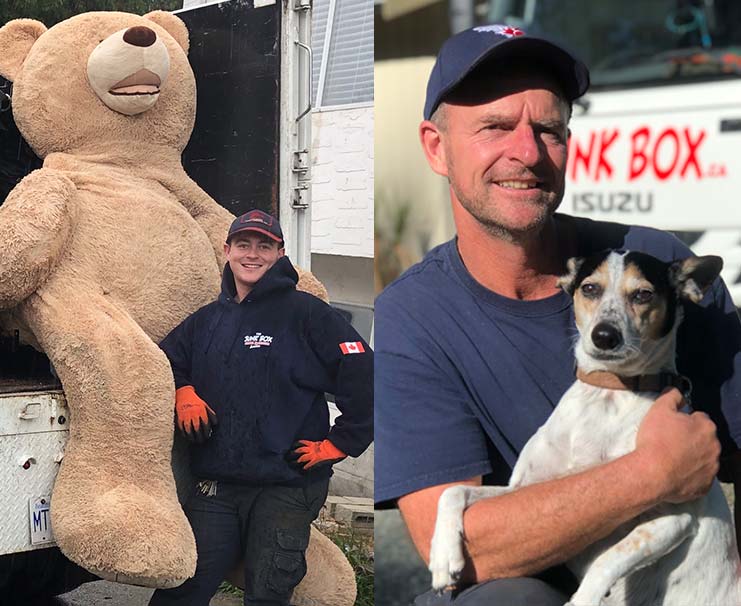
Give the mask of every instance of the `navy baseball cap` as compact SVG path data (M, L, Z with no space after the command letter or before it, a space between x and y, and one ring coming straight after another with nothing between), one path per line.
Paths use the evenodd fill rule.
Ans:
M521 29L506 25L484 25L465 30L451 37L445 42L439 52L428 82L424 114L424 119L429 119L442 101L468 76L485 61L490 60L494 63L501 61L505 65L507 60L533 60L534 66L547 66L561 85L564 93L570 102L584 94L589 87L589 73L585 64L559 45L545 39L528 35Z
M235 234L245 231L255 231L281 243L283 242L283 234L279 223L277 219L261 210L257 209L253 209L236 218L231 224L226 241L228 243Z

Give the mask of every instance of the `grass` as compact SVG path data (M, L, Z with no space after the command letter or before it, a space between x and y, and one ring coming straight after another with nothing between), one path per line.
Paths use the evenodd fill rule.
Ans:
M355 606L374 606L374 572L373 549L373 535L356 534L350 528L340 527L334 532L326 534L330 539L342 549L355 572L357 587L357 594Z
M218 589L218 593L224 593L234 595L239 597L243 597L244 592L227 581L223 581Z
M339 527L334 532L325 532L333 542L341 548L355 572L357 587L357 596L354 606L374 606L374 575L373 552L373 536L354 533L351 528ZM219 592L242 597L243 591L224 580L219 588Z

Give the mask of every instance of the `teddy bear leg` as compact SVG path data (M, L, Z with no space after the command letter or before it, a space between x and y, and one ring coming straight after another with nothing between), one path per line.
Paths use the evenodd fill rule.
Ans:
M146 586L170 587L179 585L195 572L196 550L192 532L178 501L171 465L174 420L174 386L168 360L130 316L111 303L105 295L83 295L68 286L61 292L48 292L30 298L24 308L25 319L52 362L63 385L70 410L70 434L51 500L51 521L57 544L70 559L105 579Z

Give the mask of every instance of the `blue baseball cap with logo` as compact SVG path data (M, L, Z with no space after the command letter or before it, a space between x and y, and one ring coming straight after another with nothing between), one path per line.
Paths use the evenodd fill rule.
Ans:
M428 82L424 118L428 121L442 101L478 67L490 60L494 63L501 61L503 65L509 60L532 60L534 66L547 68L560 84L569 102L583 95L589 87L589 73L585 64L565 49L555 43L543 38L528 35L521 29L506 25L484 25L465 30L453 36L446 41L439 52Z

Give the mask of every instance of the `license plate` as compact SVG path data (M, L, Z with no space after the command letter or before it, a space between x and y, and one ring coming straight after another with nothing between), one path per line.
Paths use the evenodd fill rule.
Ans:
M44 496L45 497L32 498L29 503L30 517L31 545L35 545L45 543L54 542L51 526L49 509L50 505L50 497Z

